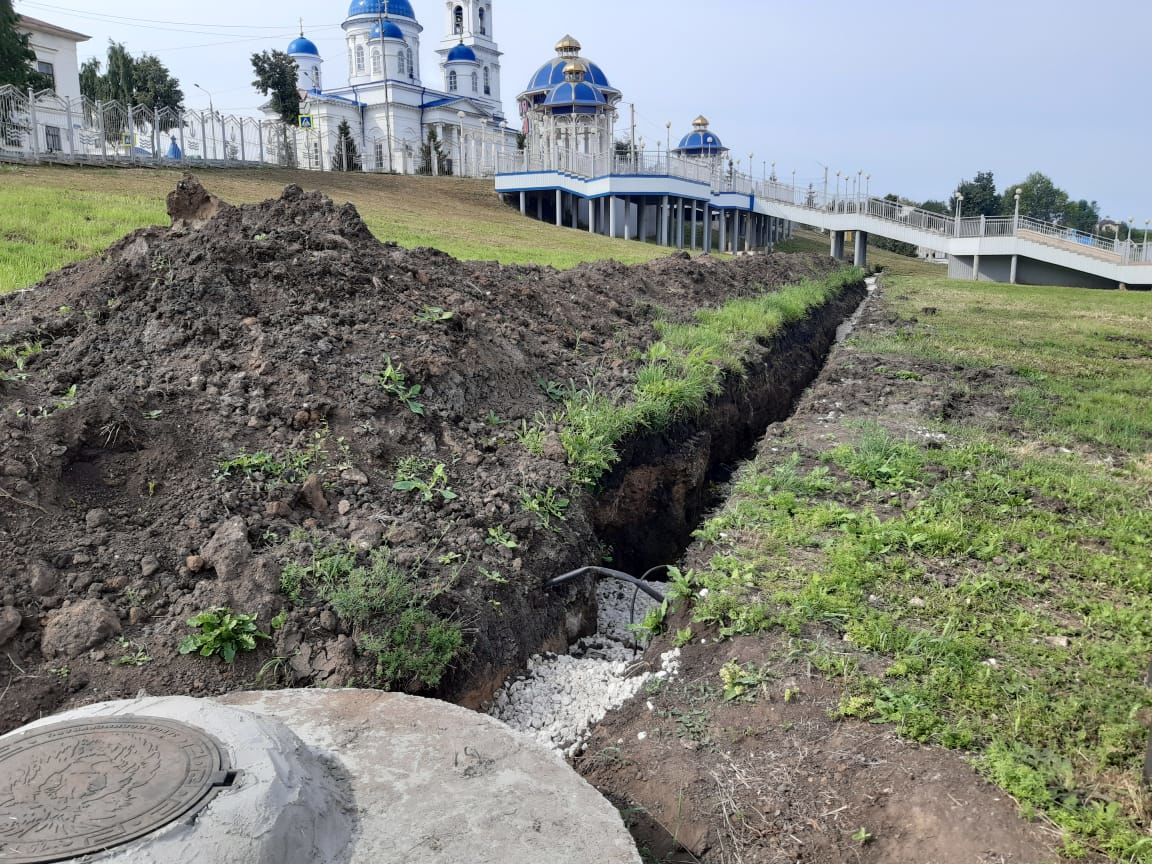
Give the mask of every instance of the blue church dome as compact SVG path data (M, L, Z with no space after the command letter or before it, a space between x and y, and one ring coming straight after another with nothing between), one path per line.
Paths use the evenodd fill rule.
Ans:
M352 0L349 9L348 18L363 15L377 15L386 14L398 17L416 19L413 9L409 0Z
M447 62L478 62L475 52L468 46L461 42L452 48L447 55Z
M320 57L316 44L302 35L293 41L288 47L287 54L292 55L306 55Z
M683 137L675 151L685 156L710 156L719 155L727 151L720 138L708 128L709 121L701 115L693 122L693 131Z
M370 34L370 40L377 40L382 38L404 40L404 35L401 29L392 21L390 19L383 21L383 27L378 23L374 25Z

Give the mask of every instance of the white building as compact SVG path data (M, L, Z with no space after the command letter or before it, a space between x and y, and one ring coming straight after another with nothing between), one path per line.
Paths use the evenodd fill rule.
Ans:
M493 0L448 0L444 4L444 35L440 42L438 70L422 70L420 42L424 28L417 19L410 0L352 0L343 26L346 48L341 58L323 58L314 43L302 34L286 50L300 68L301 124L312 131L298 156L301 167L328 168L337 154L336 135L341 121L347 122L364 169L405 173L424 171L475 175L494 172L496 152L516 146L516 131L506 125L501 100L500 52L494 37ZM443 160L426 159L422 151L432 132L439 141ZM276 116L269 106L264 112Z
M56 94L66 100L79 99L81 95L79 77L78 44L89 40L89 36L20 14L17 26L19 31L30 35L29 43L36 56L36 69L51 80Z

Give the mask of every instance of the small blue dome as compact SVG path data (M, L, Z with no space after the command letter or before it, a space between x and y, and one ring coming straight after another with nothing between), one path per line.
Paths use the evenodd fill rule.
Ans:
M583 58L555 57L542 66L533 76L526 90L531 91L546 89L565 82L564 68L573 59L579 59L586 68L586 77L589 82L601 88L613 89L610 84L605 74L598 65Z
M721 140L715 133L705 130L696 130L683 137L679 143L677 150L686 155L716 155L726 150Z
M301 35L288 46L287 53L289 56L296 55L320 56L316 45L310 40Z
M363 15L377 15L386 14L415 20L415 15L409 0L352 0L349 9L348 18Z
M374 25L370 34L370 40L377 40L382 38L404 40L404 35L401 29L392 21L390 19L383 21L383 27L378 23Z
M472 48L466 45L461 42L452 48L447 55L447 62L478 62L476 55Z

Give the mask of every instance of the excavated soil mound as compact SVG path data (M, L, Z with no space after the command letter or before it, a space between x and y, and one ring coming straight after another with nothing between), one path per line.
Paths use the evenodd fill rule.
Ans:
M356 629L305 588L291 601L280 588L284 561L307 561L326 544L353 544L363 560L383 548L440 616L463 628L466 648L438 691L465 700L471 687L523 662L527 652L566 642L564 609L538 586L559 571L599 560L588 493L572 493L564 453L553 430L536 456L516 440L521 422L555 414L557 387L588 385L622 398L632 388L640 350L656 338L653 319L688 320L694 310L826 271L831 264L814 256L771 255L724 262L675 256L636 268L602 262L569 270L460 262L432 249L409 251L373 239L354 208L290 185L279 199L244 207L229 207L186 177L169 202L174 227L135 231L100 257L56 272L35 288L0 300L0 596L1 732L61 705L128 695L221 692L253 685L374 683L378 667L357 651ZM176 653L190 615L215 606L251 613L273 638L231 665ZM564 518L547 527L521 506L525 496L551 488L572 499ZM405 458L424 482L444 466L429 495L394 488L398 463ZM393 687L428 689L415 674Z

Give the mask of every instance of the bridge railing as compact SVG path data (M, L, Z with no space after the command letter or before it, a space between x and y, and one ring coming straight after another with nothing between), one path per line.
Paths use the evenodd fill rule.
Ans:
M1135 244L1024 216L982 217L957 217L882 198L828 194L811 186L802 187L772 179L757 179L732 169L732 164L722 159L688 159L662 152L619 152L607 156L558 151L543 153L517 152L499 154L496 173L517 173L523 171L557 170L587 179L612 175L664 176L707 183L713 194L734 192L786 204L816 213L861 215L904 226L942 238L990 238L1038 235L1048 242L1055 242L1071 251L1113 257L1125 264L1152 263L1152 243Z

